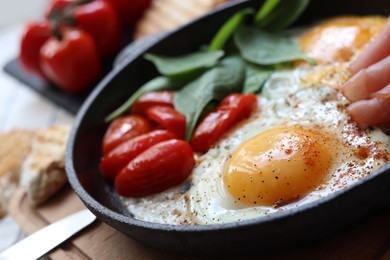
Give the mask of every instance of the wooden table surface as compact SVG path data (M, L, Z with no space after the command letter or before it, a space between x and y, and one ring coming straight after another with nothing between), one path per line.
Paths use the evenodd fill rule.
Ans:
M390 208L380 214L359 224L352 229L332 237L317 241L303 248L288 250L282 250L276 254L265 255L261 252L254 258L269 259L390 259ZM197 259L191 256L181 256L147 247L135 241L103 223L97 221L57 249L52 251L49 256L54 259ZM0 130L7 130L16 127L33 127L42 128L57 122L68 122L72 120L72 116L47 100L41 97L10 77L0 71L0 113ZM26 233L30 234L39 229L55 221L84 207L80 200L68 186L41 207L33 207L22 189L18 190L13 197L10 206L10 214ZM11 58L15 57L22 27L21 24L2 31L0 35L0 44L2 51L0 55L0 63L4 64Z
M390 208L380 214L369 219L351 229L327 239L321 239L305 247L287 250L281 249L278 253L266 255L261 252L254 258L269 259L390 259ZM157 259L197 259L192 256L181 256L147 247L128 237L100 221L96 221L89 227L82 231L59 248L50 252L50 257L54 259ZM17 191L11 200L10 214L21 227L29 234L65 216L85 207L80 200L71 189L67 186L48 202L39 207L32 206L23 189Z

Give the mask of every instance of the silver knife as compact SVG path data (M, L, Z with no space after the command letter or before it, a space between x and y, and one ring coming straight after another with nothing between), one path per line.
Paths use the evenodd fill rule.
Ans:
M0 253L0 260L17 259L37 259L45 254L93 222L97 218L88 209L84 209L51 224L27 237L4 251Z

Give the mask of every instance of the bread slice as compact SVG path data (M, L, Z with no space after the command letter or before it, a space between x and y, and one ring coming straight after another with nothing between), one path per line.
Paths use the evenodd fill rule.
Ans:
M21 179L20 183L30 198L33 204L38 205L44 202L60 189L67 183L67 178L64 166L64 161L66 145L70 129L70 125L58 125L39 131L32 142L32 148L31 152L23 163Z
M37 131L25 129L16 129L8 132L4 132L0 133L0 218L7 214L8 207L11 196L18 186L20 177L21 166L31 149L31 141Z
M134 38L137 39L154 34L171 30L192 20L193 19L205 14L217 6L227 1L228 0L158 0L154 0L151 5L138 22L135 29Z

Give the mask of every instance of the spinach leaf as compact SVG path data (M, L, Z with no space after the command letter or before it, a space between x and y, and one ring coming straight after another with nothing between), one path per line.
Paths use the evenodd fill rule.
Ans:
M146 93L153 91L160 90L173 90L178 89L181 85L176 82L174 82L170 79L166 77L160 76L149 81L142 86L123 104L113 112L105 118L105 122L109 122L127 111L139 97Z
M255 17L255 24L258 24L264 21L267 17L275 8L279 3L282 0L266 0L258 11Z
M186 116L187 125L186 126L186 141L190 140L196 124L202 112L210 101L215 100L220 100L229 94L235 92L241 92L245 76L245 64L242 59L236 56L223 58L219 64L207 71L194 81L189 83L176 93L174 100L174 104L175 108Z
M247 63L246 70L246 75L243 89L242 93L246 94L251 93L257 93L262 87L266 81L270 76L273 72L273 70L272 69L261 66L255 65L256 64Z
M191 73L195 71L202 70L214 66L218 61L225 53L222 51L212 51L214 52L206 51L199 51L192 53L183 55L176 57L169 57L157 55L149 54L145 54L144 58L152 62L153 62L160 74L170 77L176 77Z
M302 52L297 44L281 33L270 33L262 31L260 29L253 27L240 27L236 32L234 36L234 40L243 58L248 61L260 65L269 65L302 59L310 62L314 62Z
M213 38L211 42L209 47L209 51L214 51L218 50L223 49L226 43L232 36L236 30L245 20L248 16L254 14L254 9L250 8L246 8L242 10L241 10L236 13L226 22L224 24L219 30Z
M282 30L286 28L296 21L306 8L311 0L267 0L255 17L255 23L259 28L264 29L270 31L275 31Z

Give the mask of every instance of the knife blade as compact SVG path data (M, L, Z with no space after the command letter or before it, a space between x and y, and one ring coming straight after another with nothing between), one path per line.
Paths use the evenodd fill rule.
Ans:
M13 259L36 259L42 256L93 222L97 218L88 209L84 209L51 224L27 237L4 251L0 253L0 260Z

